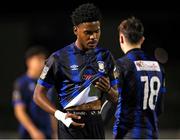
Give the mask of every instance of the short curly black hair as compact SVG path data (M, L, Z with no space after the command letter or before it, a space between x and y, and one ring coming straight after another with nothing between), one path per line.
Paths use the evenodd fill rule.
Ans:
M129 42L133 44L137 44L143 36L144 32L144 28L142 22L138 19L133 16L131 17L126 19L121 22L118 28L119 31L124 34L124 35L128 40Z
M83 4L81 5L73 11L72 16L71 14L72 21L74 25L75 26L76 26L82 23L86 22L101 21L102 17L100 10L93 4L91 3L85 3L87 4Z

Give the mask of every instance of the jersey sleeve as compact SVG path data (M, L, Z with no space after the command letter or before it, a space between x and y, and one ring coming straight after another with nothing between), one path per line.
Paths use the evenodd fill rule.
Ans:
M162 82L161 86L157 100L156 106L155 110L157 115L158 116L164 112L164 94L166 93L165 80L165 72L163 67L161 65L162 78Z
M121 63L123 62L119 61L119 59L117 59L116 62L116 68L118 72L118 78L117 76L118 80L118 90L120 95L122 92L123 85L124 81L124 70L123 65L125 65Z
M116 90L117 88L118 94L121 93L121 89L119 85L120 84L119 81L120 83L119 78L120 75L119 70L117 66L116 62L112 54L110 52L110 57L109 70L109 74L110 82L111 86L115 88Z
M55 76L55 59L54 55L52 55L46 60L45 65L40 76L40 78L39 78L37 83L42 86L43 86L48 89L52 87L54 85L55 81L54 74Z
M17 79L14 83L14 85L12 95L12 100L13 106L17 105L18 104L25 104L24 98L22 94L22 87L19 81Z
M164 94L164 93L168 92L166 91L165 80L165 71L163 67L161 71L162 71L162 85L160 91L160 93Z

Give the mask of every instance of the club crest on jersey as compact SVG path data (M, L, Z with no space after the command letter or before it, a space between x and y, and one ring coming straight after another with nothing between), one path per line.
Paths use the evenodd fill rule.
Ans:
M76 64L70 66L71 70L78 70L78 65L74 65Z
M43 70L40 76L41 79L44 79L47 74L48 70L49 72L49 67L45 66L43 69Z
M98 61L97 64L98 62L98 67L99 67L98 71L101 72L105 72L105 66L103 61Z

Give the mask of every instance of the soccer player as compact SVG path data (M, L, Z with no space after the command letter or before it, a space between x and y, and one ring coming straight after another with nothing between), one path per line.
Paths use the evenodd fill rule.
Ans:
M14 86L13 94L13 98L14 112L16 117L20 124L19 128L19 132L20 138L25 139L31 139L29 138L36 139L44 139L51 138L52 134L57 134L55 130L53 132L52 124L54 124L56 120L53 116L52 115L50 119L50 115L35 104L33 100L33 95L35 87L37 80L39 77L44 66L44 63L47 55L47 51L44 48L35 46L28 49L25 55L27 69L26 73L16 79ZM50 93L48 93L49 98L51 97Z
M125 56L117 60L118 69L120 74L119 79L120 83L118 88L121 88L121 92L118 101L117 109L115 115L116 118L113 130L114 136L115 139L127 138L131 139L138 138L146 138L150 139L154 138L158 138L158 117L162 111L162 99L165 92L164 78L164 71L161 65L152 57L148 56L145 52L141 50L141 46L144 40L144 35L143 37L144 29L143 25L141 21L134 17L123 20L119 26L119 40L122 51L125 53Z
M80 139L105 138L103 124L100 112L102 101L101 103L102 96L106 96L110 101L115 102L117 101L117 80L115 79L116 71L113 58L110 52L106 49L101 48L98 43L100 37L101 29L101 15L99 9L95 5L90 3L86 3L79 6L72 14L72 21L74 25L74 33L77 37L76 41L55 52L50 56L46 62L45 66L39 79L35 90L34 99L37 104L45 110L56 117L59 121L58 132L59 130L59 138L66 138L71 139L78 138ZM54 85L58 93L59 99L59 103L63 110L58 109L52 105L46 97L46 93L49 88Z

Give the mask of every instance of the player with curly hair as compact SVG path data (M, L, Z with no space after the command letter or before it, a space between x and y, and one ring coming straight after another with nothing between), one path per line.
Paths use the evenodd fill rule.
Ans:
M71 17L74 25L74 33L77 37L76 41L55 52L50 56L46 62L45 66L39 79L35 90L34 99L37 104L42 108L48 112L56 117L59 121L58 132L59 130L59 138L66 139L64 138L72 139L76 138L83 139L105 138L104 129L101 115L102 97L105 96L112 102L117 102L117 97L118 93L116 71L114 60L110 52L106 49L101 48L98 44L101 32L101 13L97 7L90 3L86 3L81 5L73 12ZM58 109L51 104L47 98L45 92L54 85L58 93L59 99L59 104L62 109Z

